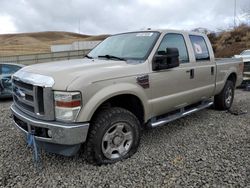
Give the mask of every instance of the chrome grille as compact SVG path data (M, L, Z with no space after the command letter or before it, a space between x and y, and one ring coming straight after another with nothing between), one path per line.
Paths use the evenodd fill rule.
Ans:
M26 83L20 80L13 78L13 97L15 105L21 110L26 113L30 115L39 119L48 120L54 120L54 115L53 96L51 87L45 87L33 85L29 83Z

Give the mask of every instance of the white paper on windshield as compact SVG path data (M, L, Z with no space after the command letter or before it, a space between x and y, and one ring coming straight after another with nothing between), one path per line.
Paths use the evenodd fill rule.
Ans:
M141 37L142 36L143 37L148 36L149 37L153 35L153 33L151 32L142 32L144 33L140 33L136 34L136 36Z

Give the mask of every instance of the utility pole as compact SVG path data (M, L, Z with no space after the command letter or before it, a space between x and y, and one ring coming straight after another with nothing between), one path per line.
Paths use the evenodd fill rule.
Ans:
M78 32L80 35L80 26L81 22L79 18ZM78 57L79 55L79 47L80 49L79 44L79 37L78 40Z
M234 28L236 28L236 0L234 0Z

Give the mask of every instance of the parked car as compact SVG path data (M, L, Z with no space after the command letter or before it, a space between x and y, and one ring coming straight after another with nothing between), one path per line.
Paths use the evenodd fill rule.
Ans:
M246 50L245 50L240 53L240 55L235 55L234 57L238 58L242 58L243 60L243 62L249 62L250 64L250 49ZM250 72L250 69L249 70Z
M64 155L72 155L79 151L84 142L87 161L99 164L113 163L128 158L136 152L140 141L141 130L147 127L154 128L208 107L214 104L215 108L221 110L228 110L233 103L235 87L241 85L243 74L243 63L241 59L215 59L211 44L207 36L199 33L170 30L148 30L118 34L108 37L96 47L84 58L80 59L33 65L24 68L13 75L13 93L14 103L11 108L14 124L24 135L33 134L38 143L47 151Z
M25 65L16 64L4 63L0 63L0 98L7 98L12 97L12 89L11 76L17 71L23 67Z
M245 86L250 84L250 49L246 50L244 50L244 51L239 54L241 55L236 55L233 57L238 58L242 58L242 59L244 63L244 73L242 85L244 88Z

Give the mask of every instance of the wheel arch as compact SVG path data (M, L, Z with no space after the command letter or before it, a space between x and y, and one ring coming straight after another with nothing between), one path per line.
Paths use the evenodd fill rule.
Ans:
M228 80L232 81L234 84L235 86L237 79L237 74L235 72L231 72L233 73L230 73L227 79Z
M213 95L218 95L223 89L225 85L227 80L229 80L233 81L233 82L236 87L237 80L237 76L236 72L232 70L232 71L229 72L222 77L217 81L216 82L215 94Z
M220 93L214 96L214 103L215 109L222 110L226 110L230 109L231 105L232 105L234 96L234 92L236 80L236 74L232 73L231 73L226 80L223 88ZM231 82L228 82L229 81ZM233 88L230 88L231 87Z
M142 88L133 84L127 84L123 83L125 84L116 85L112 85L102 89L90 98L79 114L78 119L78 121L91 121L92 119L95 115L101 108L105 108L114 106L118 107L122 107L132 112L139 119L141 124L145 123L148 117L149 110L149 106L147 102L147 98Z

